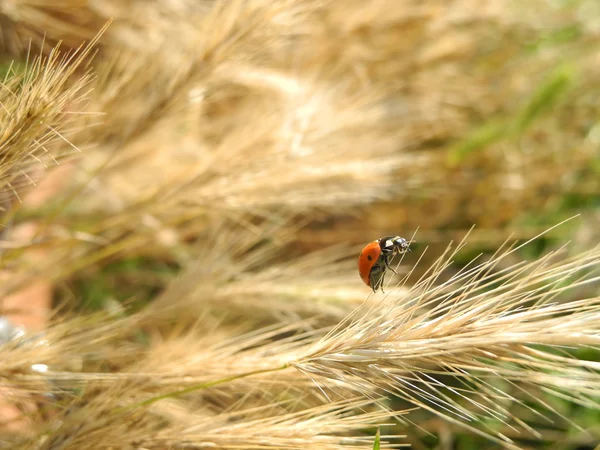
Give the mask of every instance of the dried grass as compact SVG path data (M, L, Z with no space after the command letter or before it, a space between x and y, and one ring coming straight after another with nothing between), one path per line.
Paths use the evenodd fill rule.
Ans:
M50 331L48 344L41 348L32 344L6 351L1 376L15 387L35 393L44 387L68 401L61 427L50 432L51 449L80 445L77 436L94 436L90 442L121 442L153 449L168 445L184 448L202 447L207 441L228 449L245 442L245 448L300 448L310 442L319 442L324 448L363 443L362 438L341 438L347 433L396 415L388 409L346 417L345 412L355 411L363 401L384 406L379 395L388 392L411 404L512 448L519 448L510 438L496 432L485 419L493 419L526 436L542 437L532 426L511 411L515 403L550 421L561 414L544 400L548 394L594 409L600 386L599 363L576 358L567 348L597 347L600 300L597 296L564 303L556 301L559 295L600 280L593 271L600 261L600 248L565 259L555 253L530 263L521 262L497 271L497 266L515 250L502 251L493 259L462 270L442 284L436 282L456 255L452 250L404 294L382 297L378 303L365 303L336 326L313 330L311 321L259 330L235 337L216 323L214 332L200 322L197 327L154 343L148 353L124 345L127 331L152 324L152 308L120 320L79 325L77 334L60 334L58 330L74 330L75 321ZM187 418L182 425L175 398L210 406L216 417ZM90 360L87 371L52 370L52 364L77 359ZM275 410L284 398L291 415L280 413L258 419L253 412ZM116 363L112 373L92 372L93 360ZM29 373L28 366L46 361L51 369L43 375ZM358 396L366 398L342 407L329 401ZM227 433L217 426L227 414ZM303 430L310 422L312 433ZM114 427L125 421L128 427ZM77 425L86 416L85 426ZM50 379L54 388L47 388Z
M2 84L0 99L2 106L0 121L3 130L0 146L2 156L0 164L0 200L9 210L12 202L20 199L18 192L29 186L35 186L35 180L40 178L39 171L49 167L58 165L65 157L77 150L67 139L75 131L70 128L75 120L77 113L76 108L85 108L84 102L89 95L91 75L87 74L73 78L78 69L88 61L95 41L88 46L81 47L75 52L65 55L56 48L46 57L35 57L22 69L9 68Z
M546 437L535 421L571 421L556 399L596 410L600 381L598 362L581 358L573 349L598 348L600 309L596 273L600 256L593 224L586 229L588 248L570 255L564 248L527 263L510 247L464 266L452 263L461 256L445 242L477 222L469 241L503 241L513 220L560 202L566 194L599 192L594 165L598 126L587 122L597 111L597 29L586 10L595 4L588 0L554 11L543 2L368 2L274 1L58 2L51 8L38 2L17 0L0 5L4 48L18 55L28 38L50 56L38 60L21 76L6 77L0 181L8 199L23 189L22 176L77 147L84 151L66 177L67 188L38 209L21 209L15 220L36 219L40 233L30 242L8 245L1 264L15 273L0 289L9 294L39 277L72 288L75 278L91 284L108 264L145 259L167 263L180 274L161 278L155 273L119 278L114 296L129 282L147 304L82 318L62 310L44 336L1 347L0 385L11 399L45 406L26 410L31 427L25 434L2 432L1 446L9 448L129 448L318 449L370 448L374 427L389 421L394 437L427 431L432 413L461 432L481 435L503 447L519 448L521 439ZM445 250L413 251L387 295L370 295L355 274L356 243L419 226L418 242L442 242ZM95 80L81 71L91 46L66 60L43 44L63 39L69 48L89 39L112 16L95 62ZM518 238L528 238L548 225L541 221L534 227L517 226ZM162 290L146 298L140 293L145 275ZM42 261L23 257L40 248L46 252ZM85 99L87 116L71 114ZM562 43L551 40L565 30L570 37ZM395 440L382 435L382 449Z

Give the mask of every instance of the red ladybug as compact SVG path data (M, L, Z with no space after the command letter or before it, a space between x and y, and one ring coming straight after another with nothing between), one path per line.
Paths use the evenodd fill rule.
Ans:
M393 258L397 255L410 251L409 247L410 243L404 238L397 236L388 236L375 240L364 247L358 259L358 268L360 276L364 283L372 288L375 293L380 287L383 293L383 283L385 274L388 269L397 274L397 273L390 265Z

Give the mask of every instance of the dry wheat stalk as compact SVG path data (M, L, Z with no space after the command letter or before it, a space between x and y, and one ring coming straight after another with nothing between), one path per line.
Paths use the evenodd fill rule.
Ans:
M47 448L77 448L84 444L193 447L212 442L226 448L306 447L343 448L341 435L393 414L341 418L322 405L345 396L378 402L382 391L391 392L410 403L510 446L510 441L488 427L490 416L514 435L538 434L512 407L534 398L547 408L544 395L555 395L593 408L598 386L597 363L575 359L565 347L597 346L599 298L579 290L593 284L599 257L598 248L555 263L553 254L532 263L507 263L509 252L442 280L449 259L438 260L415 285L384 297L372 297L337 327L315 330L316 321L280 325L242 335L258 321L243 312L246 304L259 319L272 315L283 322L317 313L333 323L355 305L319 303L329 292L337 303L348 290L358 300L333 253L311 255L277 268L263 252L236 255L237 246L212 247L203 237L213 215L249 224L248 213L270 218L280 212L332 215L380 200L394 200L382 210L429 226L474 220L490 228L540 200L537 188L562 183L586 163L597 147L591 130L585 137L570 118L589 115L584 107L594 94L598 63L587 45L596 32L587 14L540 14L542 0L529 4L535 14L521 16L493 1L475 9L469 0L415 4L394 2L265 2L203 2L192 15L191 2L157 2L148 8L148 23L120 27L111 38L93 106L110 113L104 126L78 137L95 147L85 164L94 168L105 163L93 181L82 171L78 186L86 186L74 213L66 213L49 247L56 251L36 270L58 280L113 257L147 254L172 256L176 247L182 262L203 258L165 292L160 306L109 324L71 321L48 331L49 345L4 348L0 375L3 385L22 389L23 394L50 389L63 394L64 385L85 389L59 411L60 427L52 430L52 421L33 418ZM449 172L442 146L455 139L491 114L510 113L536 80L534 74L562 59L565 53L551 48L534 57L518 53L520 40L572 25L580 26L586 39L569 44L584 74L566 105L520 141L527 151L517 152L512 141L494 143L457 174ZM130 330L160 324L170 307L174 318L198 324L156 340L147 352L131 342ZM51 10L45 22L66 29L74 44L83 37L75 26L64 26L59 19L80 20ZM362 237L373 222L337 231L326 242ZM279 417L281 396L299 397L303 392L307 398L290 415ZM424 207L402 203L416 191L426 188L430 202ZM239 327L213 322L204 305L241 323ZM43 361L51 367L47 374L31 373L30 366ZM3 2L0 12L11 2L30 12L35 1ZM205 272L216 249L225 258ZM200 255L183 241L199 237ZM36 31L42 28L38 13L27 19ZM561 303L553 297L573 292L575 300ZM81 371L69 367L69 360L85 360ZM479 52L492 48L491 58L479 59ZM369 445L361 437L347 445ZM487 63L507 70L480 69ZM571 150L573 141L581 146L575 155ZM37 448L39 437L27 443ZM295 61L287 59L293 46Z
M2 135L0 139L0 200L4 203L19 199L18 192L28 186L35 185L35 179L40 177L35 168L40 170L56 165L65 157L78 151L67 139L74 131L70 129L77 116L77 107L81 111L89 95L91 73L76 75L81 66L89 62L89 57L98 39L66 55L58 47L54 48L47 57L41 56L34 57L20 72L9 70L0 89L0 101L2 105L0 112L0 123L2 127Z
M510 438L494 431L489 418L525 435L539 436L535 429L512 411L512 406L538 401L540 411L528 409L533 413L551 418L556 414L542 396L554 395L594 409L600 386L598 362L577 359L563 349L597 346L600 340L600 298L595 297L559 302L560 296L572 289L595 283L600 279L593 272L600 262L600 247L566 258L560 258L561 250L531 262L520 262L499 268L499 263L514 252L512 248L500 251L492 260L472 264L442 283L436 283L457 252L451 250L405 293L366 303L333 328L310 330L310 322L275 327L227 339L198 340L197 331L185 331L181 338L171 338L136 362L113 374L56 372L47 374L64 383L83 386L127 384L127 396L118 399L117 417L106 413L106 420L117 420L123 408L139 413L145 408L153 408L175 397L192 400L196 394L219 403L228 398L264 407L286 392L296 398L313 381L323 395L312 395L311 404L331 398L363 396L373 401L383 392L392 393L409 403L498 442L508 448L520 448ZM192 435L176 445L193 447L208 439L206 434ZM268 446L269 436L261 440L248 434L247 441ZM175 444L174 429L166 428L164 438ZM140 324L150 320L151 309L137 316Z

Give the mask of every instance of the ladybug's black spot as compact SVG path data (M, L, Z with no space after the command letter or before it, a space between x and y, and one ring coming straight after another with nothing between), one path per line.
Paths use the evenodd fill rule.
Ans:
M372 260L372 256L370 255L368 255L367 258L370 262Z

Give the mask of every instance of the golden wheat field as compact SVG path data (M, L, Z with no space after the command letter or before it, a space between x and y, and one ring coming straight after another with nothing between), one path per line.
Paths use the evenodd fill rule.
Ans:
M587 0L1 0L0 9L0 449L73 450L77 449L360 450L401 448L449 450L504 449L600 450L600 1ZM374 292L360 278L356 261L364 246L383 235L409 239L411 251L392 259L382 290Z

